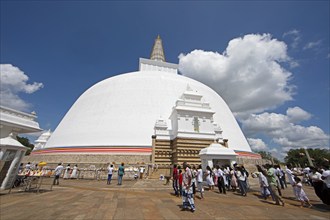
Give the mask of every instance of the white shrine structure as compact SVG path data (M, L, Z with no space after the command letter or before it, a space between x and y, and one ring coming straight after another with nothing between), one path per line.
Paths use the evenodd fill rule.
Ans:
M253 153L233 114L223 99L211 88L193 79L178 74L178 65L166 62L161 38L157 36L149 59L139 58L139 71L117 75L101 81L85 91L75 102L52 134L44 147L36 149L32 152L29 161L45 161L49 163L63 162L68 163L119 163L123 162L132 164L137 163L164 165L169 165L186 161L191 164L201 164L200 151L216 141L219 145L234 152L238 158L260 159L260 155Z
M215 142L216 143L213 143L208 147L201 149L199 155L201 159L202 163L202 169L205 170L207 166L213 167L216 165L222 166L226 166L231 165L236 162L238 154L236 154L234 150L229 148L225 147L219 143Z
M34 151L36 150L40 150L44 148L46 144L52 133L49 129L48 131L42 133L36 141L35 139Z
M43 130L39 128L35 113L30 114L26 113L2 106L0 106L0 171L0 189L2 190L7 189L11 187L15 179L18 172L19 166L24 155L27 150L27 148L20 143L16 139L17 134L39 132Z

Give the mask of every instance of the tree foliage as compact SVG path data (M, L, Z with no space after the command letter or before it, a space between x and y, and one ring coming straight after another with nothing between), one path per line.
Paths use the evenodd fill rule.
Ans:
M29 149L27 150L25 155L29 155L33 149L34 147L34 145L30 143L29 139L25 137L22 137L16 136L17 140L18 141L23 145Z
M269 160L274 162L274 164L280 164L280 161L276 158L272 156L270 152L262 151L257 151L259 152L255 152L261 155L262 159L264 159Z
M285 162L293 165L296 166L304 167L309 166L309 162L304 148L299 148L301 149L292 149L288 152L286 157L285 158ZM307 151L315 167L321 167L319 166L329 165L330 157L330 150L328 149L307 149Z

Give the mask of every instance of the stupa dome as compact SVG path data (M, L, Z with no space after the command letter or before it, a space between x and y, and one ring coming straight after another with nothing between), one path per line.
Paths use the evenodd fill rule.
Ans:
M150 147L155 123L160 116L166 119L171 115L172 109L176 101L185 91L188 85L199 93L203 95L203 99L209 103L214 113L214 122L221 126L223 130L222 134L224 138L229 140L229 145L232 149L251 152L250 147L247 142L230 109L223 99L213 90L207 86L197 81L184 76L166 72L158 71L139 71L119 75L106 79L94 85L81 95L64 117L48 141L45 148L62 147L98 146L117 147L123 146L142 147Z
M179 163L187 160L193 163L200 163L199 150L215 141L235 151L252 155L251 149L235 118L225 101L213 90L207 86L193 79L178 74L178 64L166 63L161 38L157 36L150 59L140 58L139 71L117 75L106 79L94 85L83 93L75 102L54 131L43 148L34 150L31 155L58 155L46 159L51 160L68 160L72 162L86 162L127 161L131 163L138 162L165 164Z

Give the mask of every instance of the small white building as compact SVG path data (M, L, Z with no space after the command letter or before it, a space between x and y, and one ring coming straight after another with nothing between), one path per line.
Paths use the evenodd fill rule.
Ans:
M27 150L21 143L16 140L16 135L20 133L30 133L43 131L39 127L36 117L35 113L30 114L26 113L2 106L0 106L0 158L0 189L2 190L10 188L15 180L22 158Z
M208 165L212 168L217 165L221 166L224 165L230 165L230 166L236 161L236 157L238 156L233 149L228 148L220 144L215 142L216 143L213 143L208 147L202 149L199 154L200 157L202 162L202 169L205 170Z

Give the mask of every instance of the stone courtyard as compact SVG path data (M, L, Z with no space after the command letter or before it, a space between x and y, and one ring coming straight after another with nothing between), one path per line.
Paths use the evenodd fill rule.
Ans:
M284 207L273 205L270 200L266 201L259 197L259 189L253 178L251 181L251 186L247 197L241 197L237 192L228 192L226 195L218 193L218 190L212 191L205 190L205 200L200 200L197 192L195 201L196 207L196 212L184 211L180 211L181 199L173 195L173 191L170 184L165 186L165 181L155 180L124 180L123 185L119 187L114 179L111 185L106 185L106 181L88 180L66 180L60 179L60 186L54 186L50 191L51 177L44 180L39 193L32 189L27 193L19 187L13 189L10 194L8 191L2 191L0 196L1 208L0 220L18 220L22 219L27 220L31 219L35 220L70 219L78 220L95 219L300 219L313 219L326 220L330 219L330 208L322 203L314 193L313 188L309 186L305 186L304 188L313 205L313 208L299 208L300 203L292 198L293 193L290 185L283 192L283 197L286 203Z

